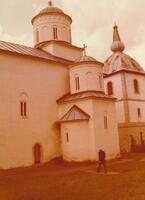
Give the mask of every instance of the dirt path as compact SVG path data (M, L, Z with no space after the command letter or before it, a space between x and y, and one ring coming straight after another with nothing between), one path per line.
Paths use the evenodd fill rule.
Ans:
M71 173L83 171L90 170L95 170L97 167L97 162L93 162L75 163L69 163L61 161L51 162L44 164L34 166L18 168L5 170L0 170L0 176L21 176L39 176L52 175L70 174ZM120 160L108 161L107 166L115 165L128 162L132 162L135 160L133 159L118 159Z

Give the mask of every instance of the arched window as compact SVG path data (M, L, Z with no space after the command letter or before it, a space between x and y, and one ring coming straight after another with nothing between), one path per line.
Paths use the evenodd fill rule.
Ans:
M141 118L141 110L142 109L138 108L137 109L138 118Z
M76 90L79 90L80 89L80 85L79 76L77 75L75 75L75 82Z
M137 95L139 92L139 87L138 80L134 79L133 82L134 87L134 91Z
M39 31L37 29L36 34L36 41L38 44L39 40Z
M55 26L53 26L53 39L56 40L58 39L57 27Z
M99 74L99 83L101 90L103 88L102 81L102 74Z
M27 102L25 101L21 101L20 104L20 109L21 117L27 117Z
M107 115L104 115L104 129L107 129L108 127L108 119Z
M66 135L66 141L69 142L69 136L67 132Z
M108 95L113 95L113 85L111 81L110 80L107 84L107 91Z
M20 115L22 118L26 118L27 116L27 94L25 93L21 93L20 98Z

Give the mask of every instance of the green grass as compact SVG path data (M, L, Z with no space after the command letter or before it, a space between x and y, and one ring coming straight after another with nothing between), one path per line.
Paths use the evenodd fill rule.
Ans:
M0 200L145 200L145 161L140 160L145 158L145 154L130 154L125 156L125 159L134 159L129 162L124 162L116 164L108 164L108 171L115 172L119 172L119 174L105 175L107 174L99 174L95 173L96 168L95 165L88 166L88 169L81 168L69 171L68 166L67 167L66 172L63 168L63 173L57 173L57 168L55 172L51 173L47 167L45 169L42 167L31 170L27 169L16 170L0 171Z

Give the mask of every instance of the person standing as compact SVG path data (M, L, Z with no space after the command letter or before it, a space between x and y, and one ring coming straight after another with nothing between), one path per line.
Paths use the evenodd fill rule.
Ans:
M97 172L99 173L101 169L101 166L103 166L105 174L106 172L107 174L106 161L106 155L105 150L104 152L101 148L98 153L99 163L98 162Z

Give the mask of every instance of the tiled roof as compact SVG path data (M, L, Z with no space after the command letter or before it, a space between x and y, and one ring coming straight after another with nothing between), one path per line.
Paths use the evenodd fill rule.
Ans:
M64 13L61 9L56 7L50 6L47 7L42 9L39 13L41 14L44 13L42 14L53 13Z
M69 65L69 64L73 63L71 61L61 58L55 56L42 50L26 46L13 43L2 41L0 41L0 50L18 54L23 55L35 57L47 60L49 60L53 61L58 62Z
M70 16L66 14L59 8L51 6L44 8L37 14L37 15L32 18L32 25L34 21L37 17L44 15L61 15L67 17L70 21L71 24L72 22L72 20Z
M81 62L90 61L94 61L92 62L96 61L96 59L90 56L84 55L82 56L81 56L74 61L77 62Z
M129 56L125 54L122 52L116 52L110 56L104 63L104 73L106 74L110 74L114 72L119 71L124 69L138 72L144 72L143 68L139 65L139 63Z
M75 105L73 106L72 106L70 110L60 119L60 122L74 121L79 120L89 120L90 116L91 115L89 115L77 106Z
M112 28L114 28L113 35L113 42L111 46L111 50L114 52L104 63L104 74L110 75L111 74L115 72L121 71L122 70L126 70L134 72L140 72L144 73L144 71L143 69L138 62L126 54L122 52L125 48L124 44L121 41L118 30L118 27L116 25Z
M109 96L102 92L98 91L83 91L85 92L81 92L72 94L68 93L64 95L64 96L57 100L57 103L62 103L75 100L80 99L81 99L89 97L105 99L112 100L113 100L117 99L111 96Z

